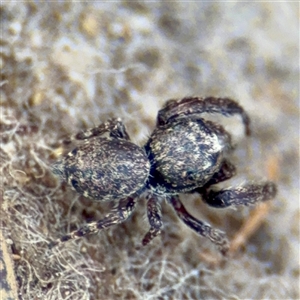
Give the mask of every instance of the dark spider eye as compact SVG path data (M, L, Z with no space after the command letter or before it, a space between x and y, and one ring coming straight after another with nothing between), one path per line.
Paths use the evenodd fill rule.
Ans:
M76 148L71 151L72 155L76 156L78 149Z
M194 181L196 179L196 175L194 171L187 171L186 174L186 178L191 181Z
M73 179L72 178L71 183L76 190L78 187L78 181L77 181Z

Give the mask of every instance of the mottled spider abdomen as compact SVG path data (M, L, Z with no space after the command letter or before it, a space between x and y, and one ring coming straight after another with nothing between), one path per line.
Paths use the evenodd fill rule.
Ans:
M150 163L143 149L127 140L102 137L98 137L89 140L73 150L64 158L53 166L53 172L59 175L65 181L69 184L79 193L87 197L97 200L105 201L116 200L127 197L137 191L144 187L150 171Z
M150 185L160 192L165 193L176 193L186 191L190 191L196 187L204 185L219 168L221 160L223 157L222 153L224 146L222 142L218 137L200 118L196 119L179 119L158 127L154 131L145 147L147 153L152 164L151 175L149 179Z

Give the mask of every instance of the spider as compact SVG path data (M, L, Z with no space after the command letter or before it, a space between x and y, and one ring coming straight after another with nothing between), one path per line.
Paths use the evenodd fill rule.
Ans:
M225 116L240 115L245 128L245 134L250 136L250 121L249 117L241 106L229 98L201 97L189 97L178 100L169 100L158 113L156 127L143 148L131 142L124 126L120 119L112 119L96 127L74 135L63 142L70 143L75 140L84 140L86 141L70 152L60 161L54 164L53 172L66 182L78 193L98 201L117 201L117 205L102 220L89 223L83 227L64 236L50 243L50 247L66 241L84 236L123 222L129 218L134 210L139 198L145 197L147 201L147 212L150 228L142 240L142 244L146 245L155 237L161 233L162 224L161 202L164 198L174 209L180 219L198 234L211 240L225 256L229 247L229 243L224 232L213 228L208 224L195 218L187 212L179 197L181 193L189 194L198 193L207 204L213 207L220 208L239 205L248 205L273 198L276 194L276 185L271 182L264 182L220 190L211 187L232 177L236 174L236 169L226 156L232 149L230 134L220 125L201 118L201 113L217 113Z

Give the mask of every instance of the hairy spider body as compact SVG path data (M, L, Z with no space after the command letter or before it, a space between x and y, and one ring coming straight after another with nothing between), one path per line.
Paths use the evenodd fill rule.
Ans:
M200 186L204 185L219 168L223 155L223 149L225 146L223 142L208 125L202 119L183 119L181 120L174 120L167 124L157 127L149 139L145 147L146 151L151 162L151 175L149 179L149 187L155 193L163 195L166 194L176 194L190 191Z
M98 201L111 201L120 199L131 195L144 187L149 176L150 168L150 163L143 149L129 141L118 138L106 137L95 137L88 140L82 145L69 152L64 159L53 166L54 173L60 175L61 179L65 181L78 193Z
M264 182L257 184L248 184L235 188L226 189L219 191L211 189L211 186L228 179L235 175L235 168L225 157L226 152L232 149L230 136L223 127L210 121L205 120L200 117L200 113L219 113L226 116L230 116L236 114L240 115L245 126L246 135L250 134L250 119L241 106L231 99L210 97L206 98L191 97L178 100L169 100L158 113L156 127L144 147L140 147L131 142L124 126L120 119L113 119L96 127L77 134L64 142L69 143L75 140L86 140L83 144L74 149L65 158L53 165L53 172L57 174L77 192L98 201L117 201L118 203L110 213L102 220L90 223L79 229L51 243L51 247L67 240L80 237L123 222L129 217L134 210L138 198L143 195L147 200L147 212L150 228L142 242L145 245L161 232L162 224L160 201L164 198L172 205L179 218L187 225L199 234L208 238L217 245L223 254L227 252L229 245L224 233L195 218L188 213L181 202L178 195L182 193L198 193L207 204L219 208L234 205L247 205L273 198L276 193L276 186L271 182Z

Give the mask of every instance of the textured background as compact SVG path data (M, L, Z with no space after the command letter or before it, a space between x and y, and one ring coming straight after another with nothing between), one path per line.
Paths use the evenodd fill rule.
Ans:
M109 3L24 3L2 2L0 7L1 19L1 133L1 225L7 242L14 254L16 278L21 299L299 299L299 75L299 3L202 3L191 2L153 3L118 1ZM102 205L78 196L51 174L49 167L62 151L57 142L61 137L98 124L113 116L118 116L123 119L134 142L142 145L153 128L157 111L166 99L183 97L187 95L201 95L227 96L238 100L251 116L253 136L247 140L243 135L243 128L238 118L225 119L214 115L213 120L220 121L233 134L234 142L239 146L232 157L240 174L225 185L238 185L247 180L259 180L269 178L277 182L279 191L264 222L236 256L223 264L215 266L203 258L206 251L219 255L211 243L198 236L177 219L169 206L163 203L163 234L147 247L139 249L140 242L148 227L145 215L145 202L141 201L133 217L124 224L75 242L70 242L52 251L48 250L46 242L82 225L88 220L101 218L110 209L108 204ZM231 239L250 214L251 209L221 210L206 207L197 196L183 198L187 207L196 216L225 231Z

